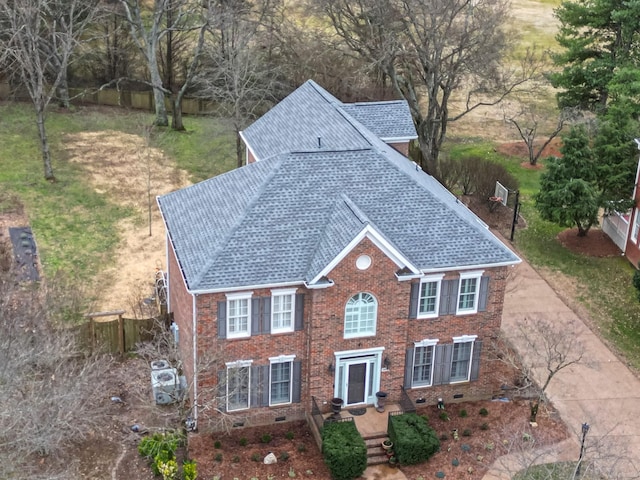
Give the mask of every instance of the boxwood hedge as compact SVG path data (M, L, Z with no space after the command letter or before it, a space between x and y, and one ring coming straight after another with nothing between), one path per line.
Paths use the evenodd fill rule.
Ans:
M406 414L391 416L389 424L389 436L394 445L395 454L399 463L407 465L420 463L426 461L435 453L440 449L440 442L436 433L432 428L428 426L426 419L413 413Z
M322 432L322 451L325 462L329 469L334 480L351 480L360 476L366 468L367 464L367 451L365 443L353 422L338 422L334 423L329 423L324 426Z

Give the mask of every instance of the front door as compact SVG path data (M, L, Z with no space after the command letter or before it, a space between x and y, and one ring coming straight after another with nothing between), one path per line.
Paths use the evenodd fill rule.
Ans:
M344 405L347 406L361 404L373 404L375 401L375 392L379 389L380 381L381 348L342 352L336 352L335 396L344 400Z
M367 373L367 363L358 363L354 364L347 364L347 403L348 405L352 404L363 403L365 402L365 393Z

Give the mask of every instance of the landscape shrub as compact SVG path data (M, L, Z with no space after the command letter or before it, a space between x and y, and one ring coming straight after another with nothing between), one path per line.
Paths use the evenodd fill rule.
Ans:
M186 460L183 464L183 472L184 480L196 480L197 476L197 463L193 460Z
M475 195L486 200L495 194L496 180L510 190L515 190L519 188L519 181L507 171L503 165L480 157L470 157L459 159L452 159L445 156L439 160L439 180L448 190L466 195Z
M399 463L406 465L421 463L427 460L440 449L440 441L436 433L427 423L424 418L412 413L407 414L397 415L390 417L389 437L394 444L395 453Z
M322 431L322 454L334 480L350 480L359 477L365 471L367 464L367 451L365 443L353 422L338 422L325 425Z
M157 476L161 475L165 469L168 473L172 468L172 462L175 462L175 452L183 439L181 435L176 433L156 433L152 436L143 438L138 445L138 450L140 455L148 459L150 463L153 473Z

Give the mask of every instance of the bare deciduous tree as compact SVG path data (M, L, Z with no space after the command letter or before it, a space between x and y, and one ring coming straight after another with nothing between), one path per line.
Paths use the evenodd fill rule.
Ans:
M518 111L509 113L503 108L505 121L513 125L526 146L530 165L535 166L537 162L547 146L559 135L567 123L575 119L577 115L577 111L573 109L565 109L560 112L555 126L548 134L544 136L544 140L538 142L539 132L539 128L548 116L545 112L540 111L534 104L521 104Z
M0 478L53 478L57 475L69 478L63 471L43 471L46 465L61 468L55 461L39 461L39 457L58 455L63 459L65 449L86 438L104 420L107 403L96 401L95 393L104 391L103 377L111 365L111 358L104 356L87 356L81 348L74 331L59 324L56 320L60 313L67 317L77 311L78 302L70 293L69 286L59 278L50 280L52 287L16 284L13 271L0 272L0 381L4 392L0 397Z
M533 397L530 402L530 421L535 422L541 402L545 400L545 393L553 378L562 370L570 366L581 362L584 354L584 347L575 334L575 329L563 325L562 331L548 320L541 318L525 318L523 322L518 325L516 332L510 332L511 342L504 336L493 346L498 359L515 368L519 373L519 377L515 379L505 379L507 384L513 383L518 390L527 392ZM512 342L521 353L521 355L510 347Z
M239 134L243 129L275 100L275 94L278 88L278 70L268 62L264 45L268 43L263 26L273 14L273 4L268 0L263 0L252 5L243 0L234 0L218 5L211 12L210 36L203 62L204 67L195 82L201 95L217 102L220 111L232 120L236 135L237 167L243 166L243 148Z
M417 131L422 155L421 164L428 173L437 174L437 161L449 124L481 106L496 105L539 73L539 57L532 48L518 59L507 57L515 33L506 31L510 3L503 0L438 0L426 2L415 0L315 0L330 18L337 33L351 49L371 63L371 68L384 73L397 93L407 100ZM461 101L455 114L450 110L454 96Z
M198 35L194 49L184 78L182 87L178 90L173 102L173 121L172 128L176 130L183 130L181 111L181 102L197 67L204 39L208 8L207 3L187 0L154 0L151 12L145 12L145 3L140 0L119 0L124 9L129 24L131 37L144 59L147 67L150 79L149 84L153 90L155 113L156 117L154 122L156 126L169 126L165 97L174 93L164 85L160 68L160 60L161 42L171 33L197 31Z
M32 0L17 2L6 0L0 0L0 22L2 30L0 37L0 64L6 65L5 72L13 72L14 82L25 88L34 106L43 161L45 180L55 180L51 161L51 157L45 125L47 107L56 94L59 87L66 84L67 69L72 53L82 39L82 35L93 20L97 11L96 2L92 0L67 0L63 1L45 0Z

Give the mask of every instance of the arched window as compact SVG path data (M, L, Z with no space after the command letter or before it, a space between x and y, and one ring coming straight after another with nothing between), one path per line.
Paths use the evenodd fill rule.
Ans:
M375 335L376 331L377 307L377 302L373 295L366 293L358 293L347 302L345 312L345 325L344 338Z

